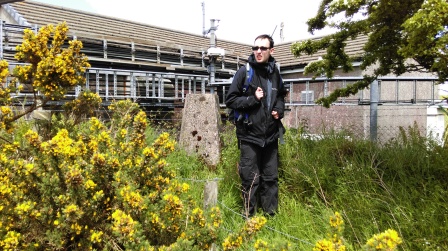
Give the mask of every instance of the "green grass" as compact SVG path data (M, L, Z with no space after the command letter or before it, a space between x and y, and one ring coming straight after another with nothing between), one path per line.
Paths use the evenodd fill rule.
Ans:
M340 212L345 222L344 236L347 242L348 250L359 250L364 243L375 234L379 233L391 228L397 231L404 241L399 250L448 250L448 223L448 166L446 162L448 158L448 150L434 144L423 137L413 128L404 131L393 140L381 145L343 133L326 133L324 138L320 140L305 139L299 136L304 132L290 128L285 136L286 145L280 145L280 201L278 215L268 219L267 226L255 237L271 243L291 242L293 250L311 250L318 240L326 237L329 227L329 216L336 211ZM238 231L244 223L239 188L239 178L236 171L239 154L233 128L227 125L222 133L222 160L216 169L210 169L193 156L188 156L180 150L168 157L168 161L176 170L178 176L191 185L193 198L203 200L203 189L206 181L217 177L219 184L218 205L221 209L224 221L220 230L221 242L230 233ZM246 243L240 250L252 250L253 242Z

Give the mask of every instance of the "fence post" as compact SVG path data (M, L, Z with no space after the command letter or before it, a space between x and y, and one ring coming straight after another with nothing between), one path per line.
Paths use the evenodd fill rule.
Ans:
M374 80L371 84L370 89L370 138L373 142L377 140L377 128L378 112L379 92L378 84L378 80Z
M216 179L211 181L207 181L205 185L204 192L204 208L210 208L216 205L217 204L218 186Z
M205 209L210 208L216 205L217 204L218 186L217 180L215 179L216 180L208 181L206 182L204 190L204 207ZM210 248L209 251L216 251L217 249L216 245L217 244L213 243Z

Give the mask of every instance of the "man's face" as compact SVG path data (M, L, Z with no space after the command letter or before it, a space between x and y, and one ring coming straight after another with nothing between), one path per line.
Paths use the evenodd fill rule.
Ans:
M256 41L255 39L253 51L255 56L256 61L259 63L266 63L268 60L271 54L273 54L274 48L270 48L270 44L268 39L257 39Z

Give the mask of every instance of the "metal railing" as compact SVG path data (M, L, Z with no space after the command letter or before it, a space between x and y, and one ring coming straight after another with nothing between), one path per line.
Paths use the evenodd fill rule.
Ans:
M381 77L377 79L378 83L378 103L383 104L408 105L406 104L428 105L440 102L440 96L437 89L437 77ZM335 77L330 79L326 78L318 78L314 79L310 78L284 79L284 83L289 89L288 101L287 105L291 106L302 105L315 105L315 101L319 98L327 97L330 93L336 89L345 87L358 81L362 80L362 77ZM351 104L358 105L368 105L371 101L371 90L367 88L360 91L354 95L347 97L341 97L333 104L337 105Z
M221 107L225 107L225 97L232 80L217 80L213 83L209 83L209 75L204 75L167 72L141 71L117 69L89 68L86 73L86 83L68 91L66 99L73 99L83 90L89 90L96 93L106 102L115 99L131 99L143 105L149 105L182 106L187 94L194 94L217 93ZM441 101L437 86L437 77L383 77L378 79L378 104L399 105L430 105ZM336 77L331 79L323 78L308 78L284 79L284 84L289 91L286 102L286 106L316 105L315 100L322 97L327 97L334 89L345 87L363 78L360 77ZM371 89L365 89L352 96L339 98L333 105L369 105L371 101ZM16 97L29 96L27 92L18 92ZM19 63L11 63L9 67L14 67Z
M102 98L104 103L108 103L112 100L130 99L138 103L143 106L182 106L187 94L202 94L211 92L208 83L208 75L202 75L173 73L112 69L90 68L85 72L86 81L83 85L79 85L73 88L69 89L62 103L66 101L75 99L83 90L89 90L96 93ZM19 91L13 94L14 97L24 100L33 96L30 89L25 88L23 91ZM10 66L10 72L18 64L13 62Z
M84 88L78 88L74 95L78 95L81 90L86 89L96 93L106 101L113 99L131 99L143 104L152 103L171 105L175 103L183 103L187 94L191 93L195 94L200 93L205 93L209 91L207 87L208 79L207 75L182 74L178 73L168 73L141 71L111 69L89 68L86 74L86 82Z

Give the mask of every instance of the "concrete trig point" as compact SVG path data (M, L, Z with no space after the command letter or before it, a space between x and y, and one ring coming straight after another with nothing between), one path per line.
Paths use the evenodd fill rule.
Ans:
M189 154L194 154L200 157L209 165L214 167L219 163L220 157L220 139L219 132L221 125L221 120L219 110L219 102L217 94L187 94L185 102L183 112L180 136L180 143Z

